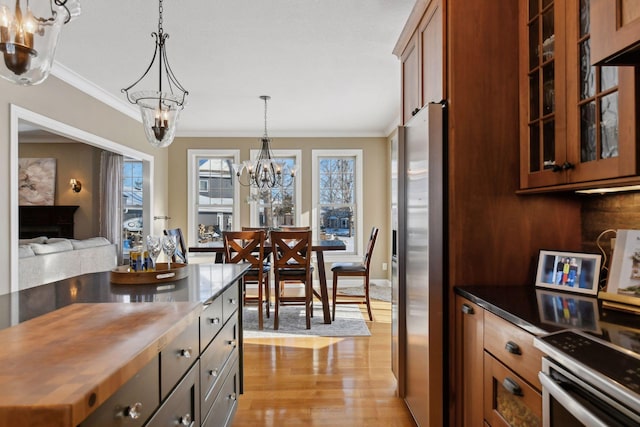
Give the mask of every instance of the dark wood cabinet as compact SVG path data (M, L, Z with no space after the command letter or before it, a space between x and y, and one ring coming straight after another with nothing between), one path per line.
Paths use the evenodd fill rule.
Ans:
M24 239L42 236L66 238L74 238L74 214L79 206L19 206L19 238Z
M596 64L619 65L640 65L640 3L636 0L591 0L591 28L592 40L591 63Z
M521 189L547 188L548 190L589 188L638 181L639 170L636 151L636 130L637 71L632 67L590 66L596 37L592 33L589 10L594 0L541 1L535 0L522 0L520 4L520 139Z

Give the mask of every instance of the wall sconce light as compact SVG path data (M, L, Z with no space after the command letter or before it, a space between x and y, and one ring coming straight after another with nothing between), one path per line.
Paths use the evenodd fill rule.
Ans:
M72 189L75 193L79 193L81 190L82 186L81 182L77 180L72 178L71 180L70 178L70 185Z

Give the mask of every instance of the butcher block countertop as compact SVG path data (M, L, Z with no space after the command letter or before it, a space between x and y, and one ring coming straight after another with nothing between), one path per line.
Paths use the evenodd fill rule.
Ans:
M0 426L65 426L76 426L158 354L167 344L199 316L203 305L197 301L182 302L124 303L82 303L72 304L0 331Z

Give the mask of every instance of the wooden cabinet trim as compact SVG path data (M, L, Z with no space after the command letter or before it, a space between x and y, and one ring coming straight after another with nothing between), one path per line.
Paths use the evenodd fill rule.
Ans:
M621 17L622 13L620 9L622 0L591 0L590 13L592 41L591 46L591 64L596 65L601 65L605 63L613 65L638 65L640 58L640 19L637 18L628 22L622 22ZM638 0L625 0L629 4Z

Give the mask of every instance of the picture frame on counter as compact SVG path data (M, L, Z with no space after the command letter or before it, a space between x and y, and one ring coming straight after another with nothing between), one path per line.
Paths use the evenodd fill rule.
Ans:
M597 254L557 251L544 250L540 250L538 262L535 286L541 288L547 288L565 292L578 293L590 295L598 295L599 274L602 261L602 256Z
M571 294L563 292L559 292L543 289L536 289L537 304L541 323L548 324L565 328L574 328L599 333L601 332L598 307L598 299L592 296Z
M618 229L616 233L615 243L608 277L606 287L603 292L600 292L599 298L603 300L603 306L609 308L617 309L634 313L640 313L640 230L624 229Z

